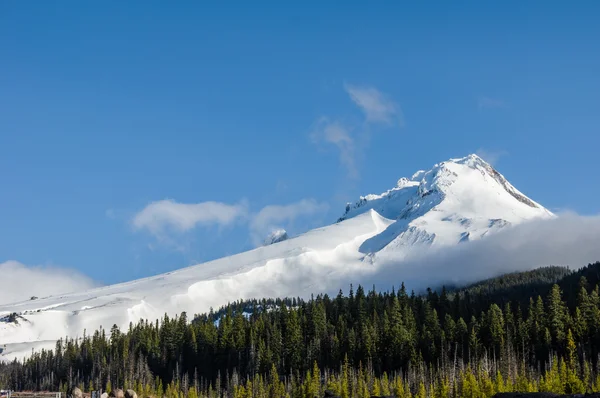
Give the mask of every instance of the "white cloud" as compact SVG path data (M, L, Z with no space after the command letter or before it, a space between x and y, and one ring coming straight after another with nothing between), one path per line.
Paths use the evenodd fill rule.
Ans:
M246 203L231 205L218 202L204 202L193 204L178 203L172 200L164 200L152 202L134 216L132 223L137 230L147 230L157 238L160 244L179 251L186 251L186 236L183 234L198 226L227 226L237 222L242 223L248 227L254 244L262 241L268 233L276 229L289 227L291 223L302 217L306 217L325 212L328 208L328 204L318 202L312 199L304 199L288 205L269 205L264 207L256 213L251 214ZM147 248L152 251L156 249L155 244L148 244Z
M502 108L506 106L505 102L502 100L494 98L483 96L478 98L477 102L478 106L478 109L493 109Z
M188 231L199 225L207 226L212 225L226 226L231 224L247 215L247 206L243 203L233 205L217 202L210 201L192 204L179 203L172 200L159 200L161 201L152 202L134 216L133 220L133 224L136 229L145 229L154 235L159 238L163 237L169 232L178 232L180 233Z
M250 227L254 243L257 244L263 240L267 234L279 229L287 228L289 224L301 217L311 216L316 214L323 213L329 209L327 203L320 203L313 199L304 199L288 205L269 205L262 208L259 212L252 216Z
M355 178L358 176L356 153L354 140L350 134L349 130L337 121L330 121L327 117L322 117L317 122L311 134L312 141L317 144L323 142L334 145L339 150L339 160L346 170L350 177Z
M345 89L351 99L365 114L368 122L403 125L403 116L400 107L385 95L375 88L370 86L358 86L345 84Z
M339 161L346 170L349 177L356 180L359 176L357 162L364 156L364 152L369 143L370 137L373 132L371 128L371 124L379 124L403 126L403 115L400 107L389 98L374 87L344 84L344 87L350 98L361 110L365 114L366 120L362 125L355 123L349 124L325 117L319 118L314 125L310 135L314 144L327 143L336 147L339 154Z
M508 155L508 152L503 150L487 150L483 148L479 148L476 152L477 155L487 162L493 166L495 166L501 157Z
M91 279L80 273L73 270L49 266L28 266L16 261L8 261L0 264L0 275L2 275L2 289L0 289L0 304L8 304L28 300L34 296L40 298L52 295L84 290L97 286Z

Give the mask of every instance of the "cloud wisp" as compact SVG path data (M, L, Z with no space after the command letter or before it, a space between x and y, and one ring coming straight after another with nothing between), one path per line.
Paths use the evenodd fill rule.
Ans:
M325 117L321 117L316 123L311 134L311 141L316 144L325 143L335 146L339 153L339 159L340 163L346 170L349 177L354 178L358 178L358 173L355 146L355 140L351 135L349 130L338 121L332 121Z
M397 124L401 126L404 124L402 112L399 106L392 101L391 99L374 87L370 86L359 86L345 83L344 87L350 98L361 110L365 114L367 123Z
M29 300L33 297L41 298L52 295L86 290L98 286L95 282L88 277L74 270L51 266L28 266L16 261L7 261L0 264L0 274L2 274L3 286L0 290L0 304L7 304Z
M237 223L248 227L252 241L255 245L259 245L266 235L276 229L287 228L298 219L310 217L324 213L328 208L328 204L311 199L303 199L297 202L285 205L267 205L257 212L251 213L247 203L231 204L210 201L190 204L176 202L172 200L161 200L150 203L135 215L132 220L132 224L136 230L145 230L151 234L161 243L181 251L186 251L179 241L184 238L186 233L198 227L207 227L214 226L225 227ZM155 245L148 245L151 250L155 250Z
M403 113L400 107L387 96L374 87L354 85L345 83L344 88L350 99L362 112L365 116L364 123L344 124L338 119L334 119L324 116L319 118L313 126L309 137L313 143L318 145L325 143L336 147L339 157L340 164L344 167L350 179L359 179L359 169L358 164L368 144L373 131L372 126L379 125L403 127L404 123Z
M508 152L504 150L488 150L483 148L479 148L478 150L477 148L476 154L484 160L493 166L495 166L501 158L509 154L508 153Z
M144 229L159 238L160 238L172 232L184 233L200 225L205 226L217 225L220 226L227 226L245 217L248 213L247 205L243 203L231 205L219 202L210 201L190 204L181 203L169 199L152 202L143 209L135 215L132 221L134 228L139 230Z

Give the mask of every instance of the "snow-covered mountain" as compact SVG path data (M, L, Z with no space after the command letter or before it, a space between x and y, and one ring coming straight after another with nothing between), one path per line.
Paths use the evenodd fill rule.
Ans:
M399 251L419 243L445 245L479 239L486 235L504 227L537 217L551 217L552 213L520 192L489 164L476 155L470 155L464 158L454 159L435 165L430 171L418 171L410 178L401 178L395 187L379 195L369 195L362 197L355 205L348 204L340 221L351 218L370 210L375 210L381 216L395 221L384 232L365 241L359 250L364 253L376 253L380 251Z
M81 336L86 328L89 332L101 327L108 329L114 325L124 329L141 319L158 319L166 313L173 314L185 311L189 314L200 313L238 299L286 296L304 296L321 292L338 292L340 277L359 278L365 270L377 270L380 257L393 255L399 260L430 248L441 248L480 239L499 230L531 219L553 217L552 213L520 192L492 167L475 154L437 164L430 171L419 171L410 178L401 178L393 188L381 194L364 196L356 203L347 205L344 213L336 223L287 239L271 239L268 245L246 252L164 274L125 283L13 304L0 306L0 345L2 358L9 359L29 354L32 348L53 348L56 340L65 336Z

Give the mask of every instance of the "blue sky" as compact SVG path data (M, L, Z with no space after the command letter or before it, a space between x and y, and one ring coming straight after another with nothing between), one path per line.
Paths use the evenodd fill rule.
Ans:
M30 1L0 4L0 238L0 262L14 260L30 265L51 265L74 268L105 284L146 276L249 249L275 224L295 233L334 221L343 211L344 204L364 194L390 189L397 179L444 160L474 152L483 153L521 191L551 209L598 214L600 187L595 161L599 149L600 103L600 4L596 2L435 2L431 3L347 2L343 7L332 3L231 2L209 5L202 2L117 1L99 3ZM153 203L163 217L175 217L175 221L161 224L144 212Z

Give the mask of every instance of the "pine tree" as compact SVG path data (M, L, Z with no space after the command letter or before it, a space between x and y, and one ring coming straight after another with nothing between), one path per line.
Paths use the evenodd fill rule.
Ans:
M269 391L268 398L281 398L285 396L285 391L283 385L280 381L278 373L276 368L274 364L272 364L269 381Z
M488 310L488 322L491 339L492 346L495 351L495 353L499 354L503 351L505 327L503 313L499 306L493 303Z
M574 394L585 393L586 388L582 380L578 377L577 370L576 345L573 339L573 335L570 328L567 333L567 353L566 370L567 374L566 379L564 383L565 387L564 386L565 393L570 394Z
M380 396L381 394L381 385L379 380L376 376L373 381L372 390L372 395L375 396Z
M502 393L507 391L506 386L505 386L503 377L500 371L498 370L496 374L495 381L495 392L498 393Z
M449 381L447 377L441 377L437 380L436 387L434 393L434 398L448 398L450 395L450 386Z
M404 384L402 380L402 377L397 375L394 379L394 394L396 397L400 397L400 398L405 396L405 391Z
M416 395L415 398L427 398L427 393L424 382L421 380L419 384L418 390Z
M388 376L386 372L384 372L382 376L380 381L381 383L381 395L386 396L387 396L391 395L390 388L389 380Z
M346 355L344 360L344 364L342 370L341 380L340 397L343 398L348 398L350 397L349 374L350 369L349 368L348 356Z
M562 300L560 287L558 285L554 284L548 297L548 312L549 328L554 341L557 343L562 343L565 338L565 307Z

